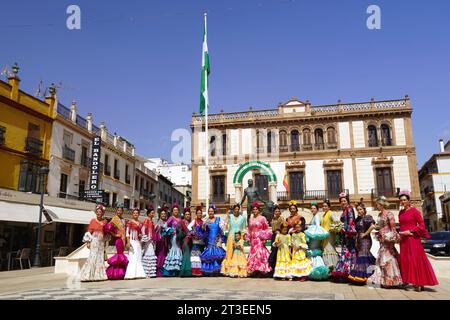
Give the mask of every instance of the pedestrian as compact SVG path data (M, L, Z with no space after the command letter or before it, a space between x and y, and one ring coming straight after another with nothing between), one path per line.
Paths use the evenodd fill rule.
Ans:
M183 219L178 227L180 228L179 235L182 251L182 261L180 273L180 277L188 277L192 276L191 259L192 238L192 234L189 230L188 226L191 222L191 215L190 208L186 207L184 210L184 214Z
M223 229L226 227L220 218L215 216L217 210L215 206L211 205L208 210L208 217L207 221L203 224L201 228L202 232L202 236L206 241L206 246L205 250L201 253L200 257L202 264L201 270L204 275L212 276L216 276L220 274L222 261L225 257L226 253L222 246L222 236L224 233Z
M127 225L126 230L127 246L129 254L129 261L125 275L125 279L135 279L146 278L146 274L143 267L142 262L142 247L141 243L142 237L142 225L139 221L140 212L139 208L134 208L132 211L132 220L129 221Z
M109 280L123 280L125 276L126 270L129 262L128 259L124 253L126 241L126 221L123 217L123 205L119 204L116 209L116 214L106 226L105 224L104 231L112 236L116 249L116 253L106 261L109 265L106 271Z
M142 229L143 253L142 262L144 270L148 278L152 278L156 277L157 267L157 258L155 252L155 241L154 243L155 235L155 227L153 222L155 211L154 213L154 208L151 204L146 209L147 213L147 217L143 223Z
M386 210L389 204L384 196L382 196L376 199L376 207L379 212L376 228L377 232L376 237L380 245L376 261L374 274L367 281L385 288L393 288L401 286L403 284L398 261L398 253L394 243L399 243L400 237L397 231L394 215Z
M358 203L356 207L358 215L355 221L357 234L356 241L356 245L357 255L355 264L351 266L349 278L353 283L364 284L366 283L368 278L373 274L376 260L371 252L372 242L371 232L375 229L375 222L372 216L368 214L365 205L362 203Z
M298 208L297 203L294 199L289 202L289 206L290 216L287 218L287 222L291 231L293 231L294 226L299 222L301 222L302 228L302 232L304 232L306 228L306 222L305 218L300 215L298 211Z
M281 227L281 233L277 234L275 238L275 246L278 248L277 253L276 264L274 272L273 277L278 280L292 280L291 259L291 245L292 239L288 232L289 231L289 227L287 223L283 223Z
M168 209L164 204L159 210L159 218L155 226L154 238L155 244L155 254L157 258L157 277L163 277L163 268L165 260L169 250L169 241L168 236L166 232L167 228L167 220L168 218L167 213Z
M247 260L244 253L244 240L240 231L236 231L234 236L233 245L233 255L230 261L228 270L226 275L233 278L243 278L247 277Z
M429 238L430 236L426 230L421 212L415 208L411 206L409 191L402 191L399 198L403 209L399 212L400 233L401 238L400 243L400 268L403 284L413 284L415 290L419 292L424 290L424 286L433 286L438 285L438 281L436 277L433 269L423 248L421 241L422 238Z
M203 219L202 221L203 214L201 206L197 206L195 210L196 210L196 217L188 226L189 231L192 235L191 265L192 275L195 276L202 276L201 267L201 261L200 256L203 251L205 247L204 241L201 236L201 228L203 224Z
M167 228L166 233L168 234L170 243L170 248L163 265L163 275L167 277L178 276L181 270L182 260L183 253L182 255L181 243L179 235L180 231L179 224L180 226L182 219L180 218L179 207L175 202L172 206L172 215L167 221Z
M226 247L226 255L222 263L221 273L225 275L229 275L231 266L231 261L235 251L234 247L235 239L236 232L240 232L240 234L245 236L247 225L247 221L245 217L240 213L240 204L236 204L232 207L233 215L228 214L227 218L226 229L228 233Z
M250 244L250 251L247 259L248 263L247 264L248 271L252 276L262 277L270 273L272 269L269 264L268 259L270 254L265 245L267 240L271 238L272 232L265 217L261 215L260 205L257 201L252 204L253 210L252 215L250 218L248 229L247 240Z
M325 264L322 257L322 240L328 238L329 234L325 229L321 227L320 222L321 221L320 216L318 212L318 205L315 201L311 205L310 209L313 216L312 220L309 226L305 232L306 238L308 242L308 255L311 259L312 263L312 268L309 274L309 279L316 280L325 280L329 278L329 268Z
M339 260L339 256L335 246L336 238L336 232L332 227L335 221L333 214L331 210L331 203L329 199L325 199L323 203L322 208L324 213L321 219L321 226L330 234L327 238L322 241L323 252L322 257L325 264L331 271L333 270Z
M96 205L96 218L92 219L89 224L88 229L83 238L83 242L85 242L90 250L89 255L81 270L80 280L83 282L92 281L100 281L107 280L104 257L105 253L105 234L103 229L107 222L103 217L105 209L104 205Z
M277 252L278 248L275 244L275 240L277 233L278 235L281 231L281 226L286 220L281 215L281 210L279 206L275 206L273 210L273 216L272 220L270 224L272 229L271 246L271 251L269 257L269 264L272 269L272 273L275 269L277 257Z
M295 225L294 229L295 229L291 236L291 246L292 250L291 265L291 277L300 281L306 281L311 272L312 268L312 263L311 259L307 255L307 251L308 247L305 233L302 232L302 227L300 222Z

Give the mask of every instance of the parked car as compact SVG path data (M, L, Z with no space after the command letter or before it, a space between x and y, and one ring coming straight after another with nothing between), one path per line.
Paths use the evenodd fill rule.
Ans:
M429 253L433 255L445 255L450 256L450 231L442 231L438 232L434 232L430 233L430 238L422 240L422 242L425 252Z

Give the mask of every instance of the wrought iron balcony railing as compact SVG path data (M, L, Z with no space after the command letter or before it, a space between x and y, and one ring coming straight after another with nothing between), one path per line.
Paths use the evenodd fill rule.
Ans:
M230 195L228 194L224 194L222 195L211 195L210 198L210 203L217 204L228 204L230 200Z
M64 159L69 160L73 162L75 161L75 151L72 149L66 146L63 146L62 150L62 154Z
M25 150L27 152L36 155L41 155L42 153L43 141L39 139L31 137L26 137Z
M384 189L372 189L371 191L371 195L373 199L377 198L381 196L390 197L398 197L398 196L400 192L400 188L388 188Z

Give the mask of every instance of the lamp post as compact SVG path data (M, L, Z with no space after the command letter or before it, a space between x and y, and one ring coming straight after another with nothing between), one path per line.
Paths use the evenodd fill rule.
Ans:
M43 204L44 195L45 181L45 177L49 172L49 168L47 167L42 167L39 169L39 173L41 180L41 192L40 205L39 218L39 222L37 232L36 246L34 262L33 263L33 268L36 268L41 266L40 255L40 236L42 220L42 215L44 207Z

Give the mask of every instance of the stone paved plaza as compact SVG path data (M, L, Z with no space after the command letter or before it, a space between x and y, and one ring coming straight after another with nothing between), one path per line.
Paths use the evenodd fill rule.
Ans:
M233 279L220 277L214 278L165 278L119 281L110 281L87 283L80 283L76 280L64 274L53 274L54 268L41 268L28 270L3 272L0 273L0 300L36 300L60 299L67 300L110 300L177 299L250 300L273 300L284 299L295 300L314 299L337 300L349 299L354 300L390 300L394 299L409 300L450 300L450 278L439 278L440 285L419 293L411 290L370 288L366 286L359 286L326 282L306 282L276 281L272 279Z

